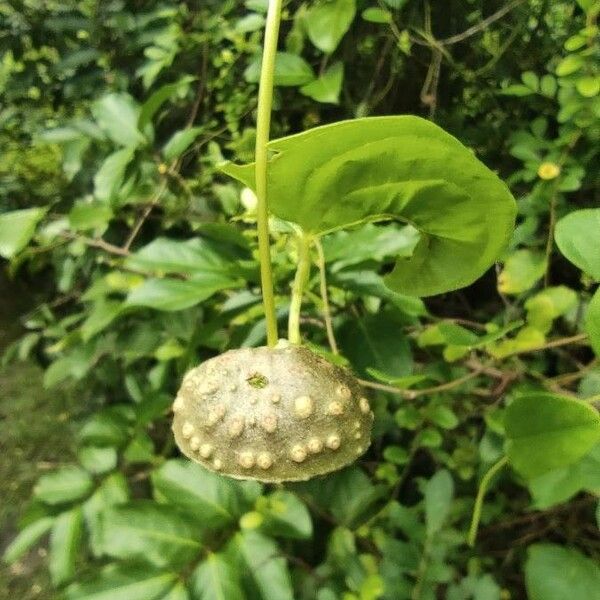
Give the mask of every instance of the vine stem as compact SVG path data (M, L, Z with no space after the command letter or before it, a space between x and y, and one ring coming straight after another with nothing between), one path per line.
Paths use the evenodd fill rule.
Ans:
M315 244L318 255L318 264L320 276L320 290L323 307L323 313L326 329L329 344L333 354L338 355L339 351L336 340L333 326L327 286L326 263L322 245L319 239L315 237Z
M290 343L297 344L301 344L300 327L300 315L303 293L305 284L309 277L311 264L310 247L313 239L302 233L297 235L298 249L298 263L295 278L293 282L288 324L288 339Z
M272 347L276 345L278 336L271 263L268 217L267 180L268 146L270 132L273 95L275 64L282 8L282 0L270 0L268 10L264 41L264 48L258 96L256 141L255 154L255 172L257 203L257 219L258 239L262 294L267 333L267 344Z
M474 547L480 522L484 499L490 483L492 479L502 468L508 464L508 456L504 456L494 464L486 473L482 479L478 491L473 512L472 519L467 538L468 546Z

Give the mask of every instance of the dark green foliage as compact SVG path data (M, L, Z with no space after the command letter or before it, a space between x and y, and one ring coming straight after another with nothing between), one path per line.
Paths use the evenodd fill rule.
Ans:
M0 94L0 252L8 275L35 287L38 304L23 317L24 334L5 354L8 370L29 357L45 366L44 383L54 397L48 405L22 404L32 422L69 392L79 404L71 420L78 448L39 478L5 558L20 561L36 543L47 544L51 580L66 599L157 600L265 599L332 600L498 600L509 597L548 600L556 589L596 600L600 554L597 519L600 317L597 174L600 133L598 1L519 1L324 0L286 3L277 68L273 139L349 119L409 113L434 120L505 181L517 201L517 227L496 267L467 289L421 300L413 295L462 286L490 266L507 237L513 208L502 184L482 171L481 201L465 212L428 220L458 237L478 226L469 216L486 217L494 239L476 239L476 252L456 255L445 245L431 266L426 287L412 266L423 254L422 222L374 224L362 213L348 230L327 232L309 257L313 266L304 295L302 331L312 350L368 379L375 417L372 447L357 464L324 478L278 488L222 478L179 456L170 431L170 407L186 371L225 350L264 345L265 327L260 304L254 193L220 174L223 161L253 162L255 94L267 0L180 2L118 0L70 2L32 0L0 3ZM297 257L291 218L318 232L348 225L341 212L328 210L342 187L324 185L306 206L285 186L318 152L318 145L283 168L271 226L277 306L284 324ZM509 464L495 475L483 504L477 546L468 549L466 535L481 477L507 453ZM444 182L466 176L474 157L453 141L456 152L447 163L430 153ZM403 135L402 157L420 148L419 170L429 169L427 145ZM485 210L490 184L506 201L501 216ZM412 275L387 288L396 261ZM325 326L330 320L341 354L335 354ZM427 187L427 207L435 206L437 190ZM330 143L318 165L329 171ZM363 176L360 162L343 185ZM374 151L371 172L386 166ZM410 182L410 164L398 174Z

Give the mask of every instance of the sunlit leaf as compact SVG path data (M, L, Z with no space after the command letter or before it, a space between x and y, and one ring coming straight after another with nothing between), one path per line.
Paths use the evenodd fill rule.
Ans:
M323 52L330 54L335 50L353 22L356 12L356 4L355 0L333 0L317 4L309 9L304 16L304 22L308 36L312 43Z
M525 566L525 581L529 600L563 600L567 598L593 599L598 598L600 587L600 568L596 561L586 557L577 550L552 544L536 544L528 548L528 556Z
M518 397L507 407L504 421L507 441L506 448L511 466L524 477L528 479L534 478L554 469L566 467L574 463L585 455L600 439L600 414L589 404L563 396L542 392Z
M18 210L0 214L0 256L10 259L23 249L29 242L33 236L37 225L44 216L46 212L46 208L32 208L28 209Z
M319 234L367 221L396 219L409 222L421 232L421 238L411 258L397 261L395 268L384 280L393 289L404 294L422 296L433 295L469 284L489 268L507 243L514 223L515 203L506 186L457 140L430 122L412 116L367 118L337 123L271 142L269 146L274 155L269 165L268 181L272 210L278 217L297 223L308 232ZM237 166L230 163L223 167L224 171L250 187L254 186L253 165Z

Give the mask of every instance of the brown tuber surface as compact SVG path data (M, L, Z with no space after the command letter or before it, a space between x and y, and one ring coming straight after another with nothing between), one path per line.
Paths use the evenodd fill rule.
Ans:
M178 446L185 455L209 469L234 478L276 482L304 480L339 469L355 461L369 447L373 414L358 382L350 372L334 365L303 347L286 345L274 348L263 347L232 350L203 363L186 374L173 406L174 416L173 429Z

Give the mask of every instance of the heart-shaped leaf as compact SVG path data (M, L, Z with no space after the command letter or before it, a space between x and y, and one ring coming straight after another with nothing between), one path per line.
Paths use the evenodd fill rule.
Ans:
M268 190L273 213L280 218L297 223L307 232L316 235L370 221L398 220L409 223L419 230L421 237L411 258L396 261L395 269L385 279L387 285L396 291L415 296L434 295L470 284L491 266L505 246L514 225L515 202L507 187L460 142L429 121L412 116L366 118L336 123L274 141L269 144ZM254 165L239 166L227 163L222 170L252 188L254 184Z

